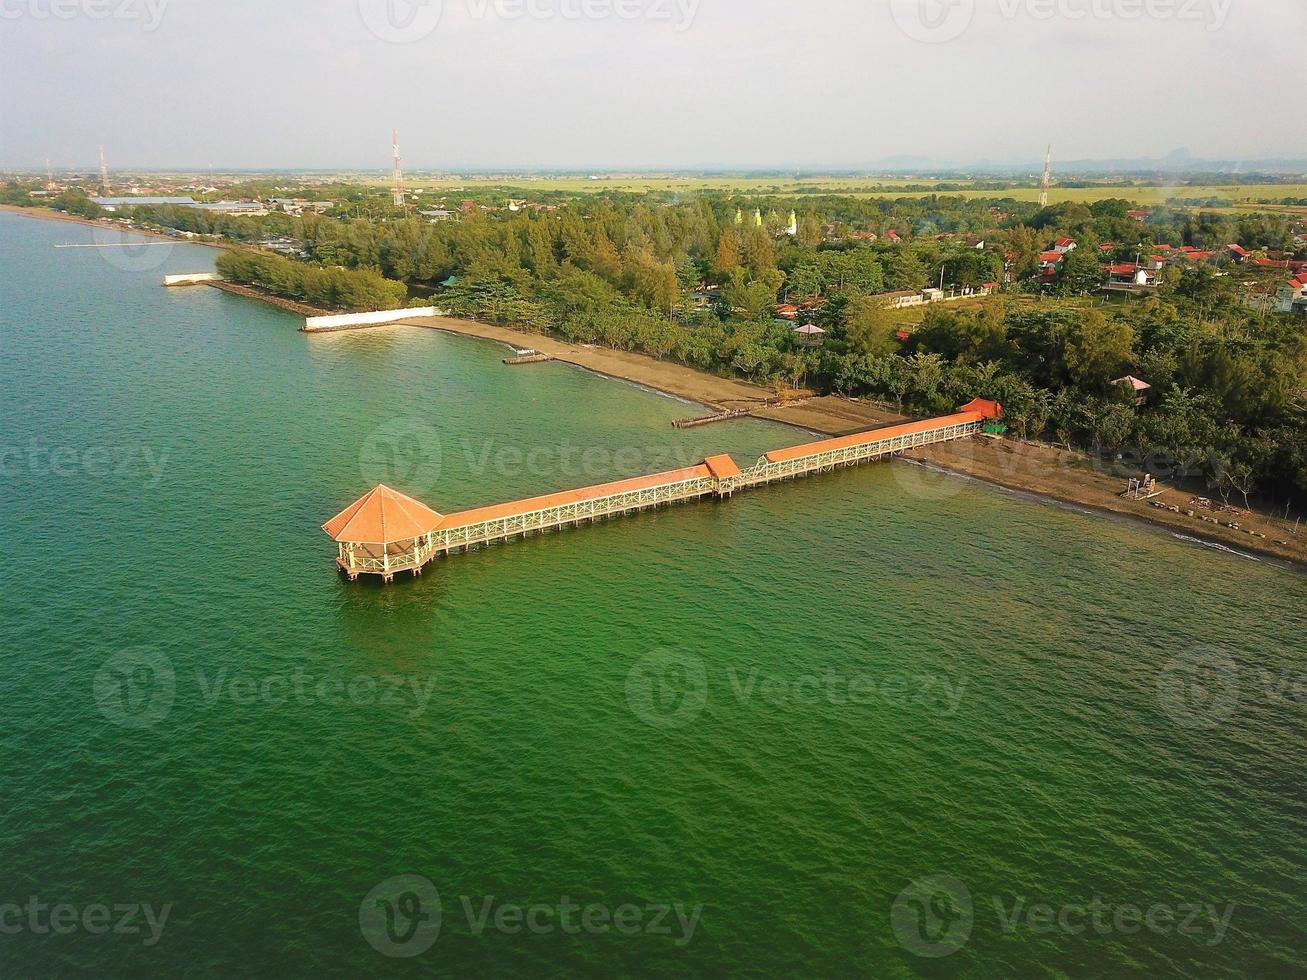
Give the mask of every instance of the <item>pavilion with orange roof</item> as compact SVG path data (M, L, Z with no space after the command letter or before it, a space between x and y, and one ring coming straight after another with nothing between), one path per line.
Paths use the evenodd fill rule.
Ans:
M420 574L423 565L432 557L432 534L444 517L417 500L383 485L379 485L327 522L322 528L338 543L338 566L353 581L362 573L380 574L386 583L392 581L396 572L407 570Z

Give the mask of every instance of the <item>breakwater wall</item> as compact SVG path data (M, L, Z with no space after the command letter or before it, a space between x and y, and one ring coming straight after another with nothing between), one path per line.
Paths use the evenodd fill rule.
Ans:
M408 319L443 316L447 315L444 311L431 307L418 307L406 309L307 317L302 330L307 333L328 332L365 328L389 324Z
M170 287L203 284L222 281L221 275L217 273L196 273L194 274L166 275L163 279L163 286Z

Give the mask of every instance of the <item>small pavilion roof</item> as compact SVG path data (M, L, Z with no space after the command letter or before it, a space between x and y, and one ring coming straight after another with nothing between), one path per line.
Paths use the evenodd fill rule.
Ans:
M978 412L986 418L1000 418L1003 414L1003 406L996 401L977 398L960 407L959 412Z
M379 485L322 526L323 530L338 542L386 544L422 536L434 530L443 519L441 515L420 502L384 485Z
M739 476L741 472L738 466L729 454L720 454L705 458L705 464L713 476L719 479Z
M1111 383L1118 385L1128 385L1136 391L1142 391L1151 389L1151 385L1131 375L1129 375L1116 379Z

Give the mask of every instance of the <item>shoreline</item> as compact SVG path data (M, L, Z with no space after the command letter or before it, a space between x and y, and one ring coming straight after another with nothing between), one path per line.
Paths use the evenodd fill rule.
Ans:
M1152 500L1133 500L1119 495L1127 477L1108 472L1111 467L1083 454L1037 443L981 437L973 440L936 445L913 451L909 457L957 476L1104 515L1134 521L1234 551L1275 559L1307 572L1307 540L1284 521L1253 511L1217 515L1189 503L1195 493L1158 483L1162 493ZM1239 523L1241 531L1202 521L1201 516ZM1265 537L1256 537L1248 531L1257 531Z
M1158 529L1240 552L1274 559L1307 570L1307 538L1294 534L1291 525L1256 512L1218 517L1266 535L1264 539L1189 516L1186 511L1217 517L1190 505L1191 492L1166 486L1156 501L1176 511L1151 506L1155 500L1137 501L1118 496L1129 476L1109 471L1113 468L1082 453L1033 442L981 437L959 443L946 443L913 451L909 458L936 466L958 478L969 479L1099 514L1136 521ZM564 363L718 410L751 406L771 396L766 389L737 380L716 377L679 364L657 361L644 355L572 344L543 335L445 316L436 320L398 321L402 323L495 342L514 349L533 347ZM824 395L789 408L777 406L754 412L752 416L825 436L838 436L902 420L906 417L881 407Z
M1155 500L1135 501L1119 496L1127 478L1085 454L1034 442L980 437L958 443L941 444L913 451L911 456L960 477L1110 516L1133 520L1202 542L1286 562L1300 570L1307 569L1307 534L1296 534L1291 524L1254 511L1220 515L1217 523L1204 522L1199 515L1217 516L1190 505L1191 492L1166 486ZM752 417L823 436L845 435L904 420L905 416L887 407L830 395L795 399L793 405L775 404L771 389L632 352L575 344L545 335L453 317L396 321L394 325L415 326L498 343L513 350L531 348L550 355L553 360L720 412L746 408ZM332 313L232 283L207 284L302 316ZM105 229L106 223L43 209L0 205L2 211ZM120 226L121 231L176 242L172 236ZM215 243L183 239L182 243L225 248ZM1228 520L1241 525L1240 531L1222 526Z
M92 219L66 213L43 207L24 207L0 203L0 211L29 217L39 220L64 222L102 230L113 230L126 234L133 234L179 244L197 245L222 250L229 250L227 245L203 239L193 239L135 227L130 225L121 224L111 219Z
M793 404L773 404L775 397L771 390L742 380L716 376L675 362L657 360L644 354L576 344L544 335L453 317L441 317L429 320L402 320L397 323L495 342L516 350L530 348L550 355L553 360L691 402L717 412L746 409L752 418L784 424L819 435L843 435L902 420L903 416L871 404L828 396L794 399Z

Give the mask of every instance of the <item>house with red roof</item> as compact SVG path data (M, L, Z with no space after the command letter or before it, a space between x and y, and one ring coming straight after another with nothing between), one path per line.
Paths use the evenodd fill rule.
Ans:
M1076 242L1069 238L1059 238L1054 245L1055 250L1062 254L1068 253L1078 247Z
M1147 287L1154 287L1158 286L1157 270L1131 263L1102 264L1101 268L1107 273L1109 286Z
M884 238L888 241L894 244L901 244L902 239L895 229L890 229L885 232Z
M1145 222L1150 217L1151 212L1147 210L1129 210L1127 213L1129 217L1139 222Z
M1251 256L1248 251L1237 244L1228 244L1227 249L1233 261L1238 262L1244 262Z
M1307 274L1300 274L1290 279L1287 285L1279 294L1280 305L1279 310L1283 312L1302 314L1307 314Z

